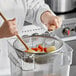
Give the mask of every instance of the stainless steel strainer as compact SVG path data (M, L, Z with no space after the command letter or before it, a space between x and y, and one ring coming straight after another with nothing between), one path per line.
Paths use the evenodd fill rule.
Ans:
M33 62L33 58L32 60L33 56L35 57L35 61L39 63L44 63L47 62L48 55L47 54L53 54L58 52L62 49L63 43L63 41L58 39L54 37L42 36L31 36L27 37L23 36L22 38L24 41L24 43L25 41L27 45L31 48L37 47L38 45L42 45L44 47L55 46L56 48L56 50L48 53L32 53L24 52L26 49L18 39L16 40L15 41L13 45L13 46L16 50L16 52L19 57L20 58L27 62ZM45 58L42 57L45 56ZM49 55L51 56L53 55ZM42 61L43 62L41 62L41 61Z

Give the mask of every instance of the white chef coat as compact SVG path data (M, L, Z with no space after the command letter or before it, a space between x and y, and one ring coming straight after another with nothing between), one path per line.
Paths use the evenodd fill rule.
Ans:
M11 19L16 18L16 21L19 32L20 30L21 29L23 25L25 20L34 24L38 26L40 26L46 29L45 25L42 24L40 18L40 17L43 12L48 10L51 11L48 6L44 3L44 0L0 0L0 10L3 14L8 20ZM5 75L8 73L9 75L10 73L10 64L8 56L8 45L7 47L8 42L7 44L7 39L0 39L0 76ZM3 21L1 17L0 18L0 27L2 25Z

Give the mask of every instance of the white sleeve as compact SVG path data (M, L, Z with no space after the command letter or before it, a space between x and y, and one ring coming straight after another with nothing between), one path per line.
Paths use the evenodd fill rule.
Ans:
M45 29L47 29L47 27L41 22L40 17L42 13L48 10L52 12L54 14L50 9L48 5L45 4L44 0L26 0L27 4L27 13L25 19L27 21L32 23Z

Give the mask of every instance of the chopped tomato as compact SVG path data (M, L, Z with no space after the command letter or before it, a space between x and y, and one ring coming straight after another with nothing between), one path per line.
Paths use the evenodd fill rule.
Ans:
M39 48L37 48L39 52L43 51Z
M47 48L44 48L44 52L47 52Z
M33 50L38 51L38 48L30 48Z
M38 48L42 49L41 50L42 52L44 48L40 45L38 45Z
M28 52L26 49L24 52Z

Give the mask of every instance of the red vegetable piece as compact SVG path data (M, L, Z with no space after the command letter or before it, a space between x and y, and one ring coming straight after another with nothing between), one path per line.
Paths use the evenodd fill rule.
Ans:
M38 48L42 49L41 50L42 52L44 48L40 45L38 45Z
M24 52L28 52L26 49Z
M33 50L34 50L34 48L30 48Z
M38 48L34 48L36 52L37 50L38 52Z
M44 48L44 52L47 52L47 48Z
M33 50L38 51L38 48L30 48Z
M37 50L41 52L42 50L40 48L36 48L39 49Z

